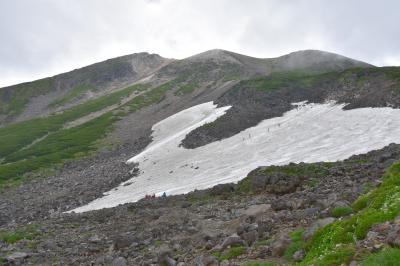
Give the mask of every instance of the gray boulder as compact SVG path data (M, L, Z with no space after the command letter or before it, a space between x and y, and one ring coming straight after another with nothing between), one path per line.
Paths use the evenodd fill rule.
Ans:
M317 230L329 224L334 222L336 219L332 217L328 217L326 218L320 219L311 224L306 230L304 234L304 240L309 240L314 234Z
M303 250L299 250L295 252L292 257L294 261L298 262L302 261L305 255L304 251Z
M396 224L389 230L386 241L390 246L395 247L400 247L400 224Z
M157 256L158 262L160 265L170 266L174 266L178 263L169 255L171 254L171 250L166 246L162 246L157 252Z
M251 171L248 176L250 180L253 190L258 191L266 190L266 191L277 194L285 194L290 193L295 191L297 187L301 184L302 178L297 176L289 176L279 172L271 173L265 173L263 170L266 168L262 167Z
M225 239L222 244L222 250L223 250L229 247L242 246L246 245L245 244L245 243L237 234L233 234Z
M24 252L15 252L11 254L6 257L7 261L11 261L10 262L22 260L30 256L28 255L30 254L28 254Z
M193 261L193 265L196 266L216 266L218 265L218 261L215 257L211 256L202 255L198 257L196 257Z
M127 260L123 257L118 257L112 261L112 266L127 266Z
M284 253L285 251L291 243L291 239L289 238L287 234L283 234L271 243L271 255L275 257L281 257Z

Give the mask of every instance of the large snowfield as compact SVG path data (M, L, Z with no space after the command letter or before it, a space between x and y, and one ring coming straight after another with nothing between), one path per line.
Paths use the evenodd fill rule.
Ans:
M259 166L276 165L283 165L292 162L306 162L335 161L345 159L355 154L365 153L372 150L379 149L391 143L400 143L400 110L389 108L363 108L344 111L343 106L332 102L323 104L313 104L297 103L295 108L282 116L262 121L256 126L245 130L229 138L194 149L187 149L178 146L188 133L203 124L213 121L226 112L230 107L217 108L211 101L190 108L176 114L158 123L153 126L153 141L143 152L130 159L128 163L139 163L140 174L108 192L102 197L72 211L81 212L116 206L120 204L137 201L147 194L161 195L164 191L169 195L185 193L198 189L205 189L221 183L236 182L242 179L252 170Z

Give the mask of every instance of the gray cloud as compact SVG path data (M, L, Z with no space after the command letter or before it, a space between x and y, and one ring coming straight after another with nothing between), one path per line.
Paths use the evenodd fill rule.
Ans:
M292 51L304 49L320 49L338 53L378 65L400 65L400 29L398 25L400 5L399 1L339 0L335 1L313 0L286 1L272 0L254 0L250 1L228 0L205 0L201 1L177 0L84 0L5 0L0 2L0 86L8 85L51 75L120 55L144 51L157 53L165 57L181 58L213 48L220 48L258 57L275 57Z

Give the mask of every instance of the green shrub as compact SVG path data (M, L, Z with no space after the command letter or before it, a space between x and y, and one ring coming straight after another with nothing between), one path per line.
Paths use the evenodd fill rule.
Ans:
M261 240L258 240L255 244L255 246L265 246L271 244L273 240L271 239L265 239Z
M346 216L352 213L353 211L351 207L337 207L331 210L331 214L332 216L337 218L341 217Z
M318 186L319 184L320 183L318 179L314 178L308 178L310 179L306 180L306 185L311 188L314 188Z
M175 95L182 95L187 94L192 92L197 88L197 84L191 83L183 85L175 92Z
M361 263L362 266L392 266L399 265L400 263L400 249L396 248L388 248L376 253L372 254L365 258Z
M304 249L304 243L303 238L304 230L302 229L297 229L289 234L289 236L291 239L292 240L291 243L285 251L283 256L289 260L293 259L292 258L294 253L299 250Z
M382 179L382 184L372 191L367 194L360 197L353 205L357 211L353 216L342 219L344 220L337 221L322 228L315 233L310 242L306 244L306 255L301 265L307 265L313 264L318 265L331 265L322 263L331 263L334 265L338 265L349 260L354 252L354 242L359 239L364 239L368 231L373 225L392 220L400 214L400 163L395 163L387 170Z
M221 253L222 252L215 252L211 254L216 257L219 261L229 260L237 257L245 253L246 252L246 248L242 246L238 246L240 247L232 247L228 249Z
M252 262L244 264L244 266L274 266L274 264L269 262Z
M318 261L318 259L315 265L318 266L327 266L325 265L333 266L347 264L350 262L355 252L355 248L354 245L351 244L347 245L342 245L338 247L336 247L330 252L329 252Z
M369 194L364 194L366 195L361 195L354 203L353 201L352 207L355 212L359 211L367 207L369 199Z
M9 244L13 244L23 239L32 240L32 239L40 234L39 226L35 224L33 224L22 228L11 231L0 231L0 239L4 242Z
M248 193L252 191L252 185L249 177L246 177L237 183L236 190L239 192L244 193Z

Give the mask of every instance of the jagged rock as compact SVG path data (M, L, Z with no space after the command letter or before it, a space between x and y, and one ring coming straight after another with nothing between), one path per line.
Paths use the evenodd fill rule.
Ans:
M91 243L97 243L101 242L101 239L98 235L94 235L87 240Z
M264 236L265 234L269 234L269 233L273 226L275 222L273 219L269 218L270 219L259 221L257 222L258 226L257 230L259 234L260 237Z
M271 210L271 205L269 204L260 204L256 205L252 205L246 209L242 211L243 216L244 215L257 217Z
M388 233L386 232L390 229L391 225L389 221L386 222L372 226L371 231L373 231L381 234Z
M109 255L104 255L106 256L102 256L96 259L95 264L96 265L101 265L105 264L106 265L110 265L112 263L113 259L113 257Z
M134 237L132 236L117 236L113 241L113 243L111 249L114 250L118 250L122 249L127 248L134 242Z
M193 265L196 266L218 266L218 261L215 257L211 256L201 255L203 256L196 257L193 261Z
M303 260L303 259L305 255L305 254L303 250L299 250L295 252L292 257L294 261L298 262Z
M244 233L246 232L255 231L259 228L258 223L254 223L250 224L246 223L241 223L236 230L237 234L240 236Z
M11 254L6 257L7 261L13 262L14 261L22 260L28 257L30 255L24 252L15 252Z
M255 191L260 191L265 190L272 193L280 194L284 194L294 192L301 182L301 178L296 176L288 176L284 174L279 172L275 173L264 173L263 170L265 168L258 168L250 172L248 176L250 179L252 187Z
M304 202L302 199L284 200L280 199L276 199L274 200L273 200L271 205L272 209L276 211L285 210L295 210L300 209L304 207Z
M400 247L400 224L395 224L389 231L387 237L386 242L390 245L394 247Z
M326 197L322 199L317 200L317 205L324 209L329 207L333 205L336 201L337 202L338 197L337 193L331 193Z
M252 231L243 233L241 237L245 241L248 246L251 246L258 238L258 232L254 230Z
M282 234L279 238L272 242L271 247L271 252L272 256L277 257L278 257L282 256L289 245L290 245L291 241L287 234Z
M350 262L349 266L357 266L358 265L357 261L354 261L354 260Z
M366 239L370 240L372 239L376 239L379 235L379 233L374 231L369 231L366 236Z
M112 262L112 266L127 266L127 260L123 257L119 257L115 259Z
M171 266L175 266L177 263L174 259L170 257L171 251L167 246L161 246L157 252L157 260L160 265Z
M336 219L332 217L328 217L326 218L317 220L308 227L304 234L304 239L306 240L310 239L315 232L320 228L324 227L324 226L329 224L335 221Z
M222 250L223 250L229 247L240 246L244 246L245 244L245 242L236 234L234 234L226 238L223 242L221 246Z

